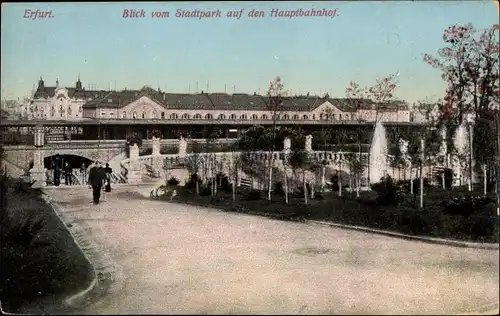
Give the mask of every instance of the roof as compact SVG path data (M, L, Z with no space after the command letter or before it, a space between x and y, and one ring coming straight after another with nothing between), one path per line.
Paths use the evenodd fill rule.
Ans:
M77 98L92 99L83 105L83 109L110 108L121 108L145 96L167 109L184 109L188 110L192 109L211 110L271 110L269 99L267 96L238 93L231 94L223 93L197 93L193 94L179 93L167 93L147 87L137 90L107 91L104 90L92 91L83 89L67 88L69 98ZM358 108L367 109L372 107L373 102L361 99L353 99L331 98L327 95L325 97L311 96L304 96L284 97L280 111L312 111L327 101L341 110L345 112L355 112ZM57 87L39 87L34 96L35 99L53 97ZM403 106L400 101L384 105L385 110L397 110L397 108Z

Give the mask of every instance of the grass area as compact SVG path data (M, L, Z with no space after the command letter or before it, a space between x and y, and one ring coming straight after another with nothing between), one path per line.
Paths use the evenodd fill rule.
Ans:
M496 215L496 206L488 200L481 198L479 192L465 193L463 189L453 190L426 189L426 202L423 209L413 206L418 204L418 195L403 194L397 197L398 203L385 203L379 198L380 194L372 191L363 193L360 198L356 198L354 193L348 193L341 197L332 192L322 194L317 193L314 199L309 199L308 204L304 203L303 195L299 192L290 195L288 205L282 195L274 194L271 201L266 200L267 193L254 190L238 190L234 202L230 188L220 188L215 196L211 196L209 190L201 188L198 196L194 188L176 186L177 195L173 198L172 202L218 208L226 211L266 216L278 219L300 221L306 219L328 221L344 224L360 226L397 232L412 235L477 242L498 243L499 237L500 217ZM170 193L164 195L160 194L154 198L171 201ZM471 196L471 200L455 202L456 197ZM476 208L462 214L459 207Z
M88 286L92 280L93 274L92 268L54 211L42 198L42 191L32 188L26 182L10 179L0 176L2 197L2 212L1 221L2 237L0 263L1 270L0 291L0 297L4 310L11 312L20 312L25 305L33 306L40 302L49 302L61 303L64 298Z

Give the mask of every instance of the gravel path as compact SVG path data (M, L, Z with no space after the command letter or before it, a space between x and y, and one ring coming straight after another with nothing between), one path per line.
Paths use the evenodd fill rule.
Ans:
M89 244L99 256L97 268L112 275L113 281L106 295L89 304L81 313L90 314L371 314L446 314L477 310L481 306L499 301L499 250L479 250L428 244L346 230L273 220L148 200L132 192L135 188L123 186L106 195L101 205L95 206L91 203L91 192L87 189L58 189L50 193L63 209L63 219L74 229L84 233Z

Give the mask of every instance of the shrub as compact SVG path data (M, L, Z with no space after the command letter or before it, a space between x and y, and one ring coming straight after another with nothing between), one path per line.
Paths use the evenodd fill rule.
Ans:
M171 186L177 186L180 182L179 180L174 177L171 177L167 182L168 185Z
M281 182L277 182L275 185L273 192L275 194L279 196L284 196L285 194L284 187L283 189L283 184Z
M245 197L244 199L248 201L254 201L261 200L261 192L260 190L252 189Z
M393 205L397 204L398 192L398 187L390 176L385 176L381 181L372 185L372 190L376 192L378 196L376 200L377 204L382 205Z
M332 183L331 186L332 191L337 192L338 192L340 188L338 183L339 179L339 178L337 174L335 174L331 177L330 182Z
M206 183L201 185L199 188L199 195L202 196L210 196L212 194L211 183L210 181Z
M195 173L191 175L189 180L185 183L184 187L188 189L195 189L196 187L196 183L197 181L200 188L202 183L202 182L197 173Z
M443 201L439 204L443 207L444 214L450 215L454 215L469 216L475 213L478 214L484 213L487 208L486 208L489 204L496 203L492 199L488 197L472 196L463 196L461 197L457 197Z

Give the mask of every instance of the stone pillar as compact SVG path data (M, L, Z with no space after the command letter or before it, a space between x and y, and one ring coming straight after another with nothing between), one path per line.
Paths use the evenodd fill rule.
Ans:
M160 148L160 138L153 137L152 140L152 166L154 170L156 173L160 173L163 169L163 162L161 157Z
M306 136L305 145L305 151L308 152L312 152L312 137L314 136L310 135L308 135Z
M43 144L44 146L44 131L42 126L37 126L35 129L34 138L35 148L34 155L33 168L29 171L31 179L35 181L33 185L34 188L45 187L47 182L46 171L44 165Z
M187 142L182 136L179 141L179 145L178 154L179 158L185 159L187 152Z
M288 137L286 137L283 142L283 151L286 155L287 154L291 152L291 139Z
M159 156L160 154L160 138L153 137L152 140L152 156Z
M129 168L127 174L128 183L131 184L138 184L142 182L141 166L138 159L139 157L139 149L136 143L133 145L129 146L129 153L130 151L129 160Z

